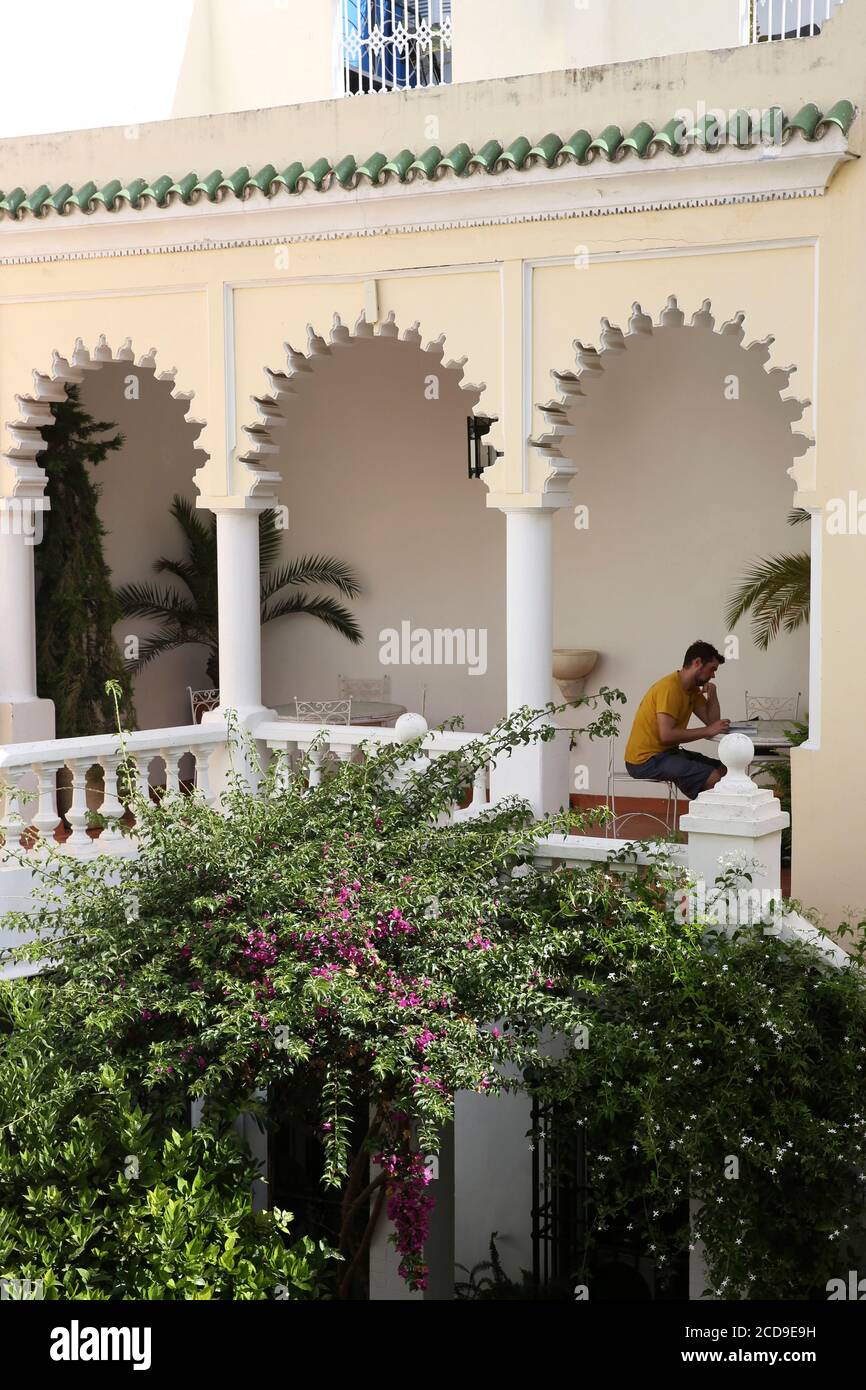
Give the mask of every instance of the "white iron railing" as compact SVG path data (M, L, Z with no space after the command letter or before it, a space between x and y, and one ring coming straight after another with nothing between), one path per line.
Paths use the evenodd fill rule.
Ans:
M781 40L787 38L813 36L821 32L822 27L846 0L743 0L743 14L744 42L751 43Z
M451 83L452 78L451 50L452 36L451 0L341 0L341 60L344 93L363 93L435 86Z

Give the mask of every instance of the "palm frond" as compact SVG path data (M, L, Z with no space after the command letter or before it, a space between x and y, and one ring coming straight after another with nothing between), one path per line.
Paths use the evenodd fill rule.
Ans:
M262 574L270 570L279 558L282 544L282 532L276 525L278 514L275 509L267 509L260 514L259 521L259 538L260 570Z
M793 526L801 524L810 520L811 514L808 510L801 508L794 508L789 513L787 520L788 525Z
M158 573L169 573L181 580L192 592L197 578L194 567L191 562L170 560L166 557L160 557L153 565L154 571Z
M263 579L261 596L264 603L282 589L289 586L310 585L330 585L349 598L356 597L362 590L355 572L342 561L326 556L305 556L297 558L281 568L270 573Z
M124 585L115 592L123 617L144 617L156 620L181 622L198 619L198 608L193 602L171 589L161 589L152 584L144 582Z
M811 588L811 558L807 553L773 556L755 565L732 596L726 614L726 622L732 629L746 613L751 613L755 645L765 651L782 629L791 633L809 620Z
M315 596L300 592L296 592L283 599L279 600L271 606L263 605L261 620L263 624L290 614L304 613L319 619L356 645L364 642L363 633L352 613L336 600L328 596Z

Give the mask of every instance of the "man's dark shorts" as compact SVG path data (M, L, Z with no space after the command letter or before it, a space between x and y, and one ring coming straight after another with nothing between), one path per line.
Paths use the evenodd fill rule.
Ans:
M703 789L711 772L724 766L720 761L690 750L675 748L661 751L642 764L625 763L629 775L635 779L673 782L689 800L696 798Z

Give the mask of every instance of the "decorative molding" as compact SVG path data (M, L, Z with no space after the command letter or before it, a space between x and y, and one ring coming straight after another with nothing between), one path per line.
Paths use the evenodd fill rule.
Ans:
M840 165L854 158L841 131L830 131L819 144L800 143L745 151L732 148L709 153L693 153L687 161L672 154L659 155L648 165L636 168L632 163L585 167L556 167L527 174L501 174L494 182L481 173L446 183L437 182L383 190L338 190L322 201L316 192L296 196L290 203L269 202L263 195L231 204L196 204L167 212L125 211L69 214L66 218L3 224L0 246L17 243L28 249L0 256L0 264L13 265L334 241L522 224L554 222L639 213L771 202L823 196ZM178 238L178 224L200 232L186 240ZM249 231L243 236L233 234L240 216ZM114 243L92 247L94 239L109 237ZM453 215L437 216L435 211L445 205ZM69 247L73 239L91 246Z
M741 348L745 335L743 310L716 330L710 300L705 300L688 325L676 297L671 295L656 324L635 302L626 332L605 318L601 320L600 350L575 339L577 372L552 370L551 375L557 387L558 397L537 407L550 428L547 433L529 439L529 445L536 450L544 471L535 481L535 490L543 495L549 492L559 496L577 472L577 466L563 450L565 440L576 433L576 412L604 371L616 368L632 341L651 336L658 330L680 330L690 333L710 333L733 340ZM811 402L784 394L797 367L768 367L774 337L752 342L742 350L763 369L771 385L779 394L792 431L791 453L796 461L787 472L796 481L796 462L811 450L815 442L812 437L793 430L793 423L800 420Z
M12 497L43 499L48 477L36 459L47 448L41 431L53 422L53 407L66 399L68 386L81 384L89 371L98 370L108 363L127 364L137 372L153 372L155 381L166 384L173 399L184 404L186 423L195 429L196 438L204 428L206 423L189 417L194 392L176 390L177 367L156 374L156 349L152 348L136 360L129 337L114 353L104 335L100 335L92 356L79 337L69 360L54 350L50 374L33 370L34 393L15 397L20 414L16 421L6 423L14 443L1 454L13 471ZM197 448L193 451L202 458L201 468L210 457L205 450Z
M315 368L315 360L366 339L395 339L433 359L436 371L454 373L461 390L467 392L467 413L473 413L487 384L463 382L466 357L444 362L445 333L441 334L422 348L422 337L418 320L400 334L393 310L375 329L362 312L352 331L343 323L339 314L335 312L328 341L316 333L312 325L307 326L307 354L297 351L289 342L284 344L288 368L284 373L265 367L270 387L269 395L251 397L261 421L242 427L251 447L237 460L248 469L250 475L247 497L256 501L262 496L275 501L274 489L282 480L282 475L269 466L280 450L272 430L284 428L287 423L290 398L297 395L296 380Z

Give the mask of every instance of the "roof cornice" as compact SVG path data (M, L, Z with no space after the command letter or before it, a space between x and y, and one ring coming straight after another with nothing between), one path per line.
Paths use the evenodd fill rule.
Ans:
M822 196L841 163L854 158L848 149L845 121L827 117L818 136L789 123L780 143L692 143L684 155L659 143L651 153L649 140L642 155L633 145L617 157L621 144L582 162L573 156L523 162L521 167L488 168L467 158L463 173L378 182L357 179L345 188L335 179L316 188L310 183L292 193L250 188L243 193L158 206L141 204L137 210L116 201L114 212L101 205L91 211L23 217L0 224L0 262L13 263L95 258L410 233L466 227L583 218L645 211Z

